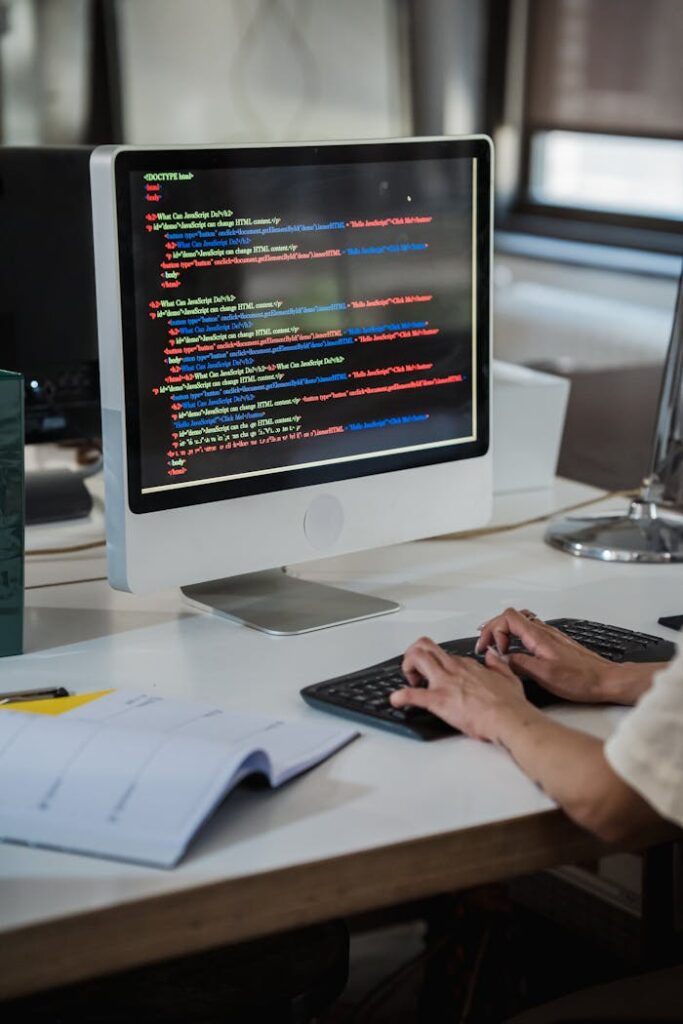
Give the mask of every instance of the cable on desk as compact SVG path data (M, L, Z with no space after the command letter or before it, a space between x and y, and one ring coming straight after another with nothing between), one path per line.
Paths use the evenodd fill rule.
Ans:
M426 538L425 541L442 540L465 540L507 532L543 522L556 517L617 497L634 497L634 491L613 491L606 492L598 497L568 506L534 517L512 523ZM62 548L42 549L26 552L26 555L50 555L71 553L105 546L105 540ZM25 586L25 590L29 590L86 583L106 581L108 576L93 577Z
M25 557L31 557L70 554L100 548L106 546L106 540L102 537L100 540L62 547L30 549L25 551Z
M109 578L106 576L97 576L99 577L84 578L72 580L60 581L38 584L29 585L24 588L26 590L42 589L54 587L72 585L95 582L105 581Z
M493 535L516 530L528 526L538 524L599 503L616 497L633 498L637 495L633 490L606 492L598 497L567 506L533 517L511 523L440 535L423 539L427 541L456 540L464 540Z

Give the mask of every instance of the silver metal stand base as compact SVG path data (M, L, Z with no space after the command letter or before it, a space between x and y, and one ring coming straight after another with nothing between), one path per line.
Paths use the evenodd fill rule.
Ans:
M191 603L270 634L279 635L295 635L393 612L401 607L396 602L307 581L292 577L279 570L272 570L182 587L181 592Z
M614 515L571 517L550 524L545 535L546 542L554 547L577 556L617 562L672 563L683 561L683 516L673 511L669 511L642 497L632 501L627 514Z

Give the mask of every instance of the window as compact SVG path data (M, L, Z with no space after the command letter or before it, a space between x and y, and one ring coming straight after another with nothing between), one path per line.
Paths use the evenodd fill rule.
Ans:
M683 6L682 0L510 0L505 11L508 17L507 70L501 96L499 126L517 132L516 169L503 214L512 226L525 224L532 230L683 252L681 225L683 214ZM509 177L509 169L503 169L503 180Z
M530 198L534 203L653 217L667 217L677 220L683 219L683 142L665 139L642 138L572 131L551 130L535 133L532 138L528 188Z

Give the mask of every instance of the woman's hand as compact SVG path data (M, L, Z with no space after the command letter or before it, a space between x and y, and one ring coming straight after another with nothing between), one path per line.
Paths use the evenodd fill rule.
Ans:
M565 726L531 705L525 698L522 686L512 668L548 684L548 688L586 701L589 694L604 693L608 669L655 669L644 665L614 666L530 615L510 609L483 626L481 644L487 644L484 666L474 659L451 656L429 638L421 638L405 654L402 667L409 686L390 694L393 707L423 707L471 737L491 741L506 749L520 768L577 823L610 843L646 834L660 823L659 814L614 772L604 756L602 741ZM533 654L504 656L497 652L502 648L507 651L510 637L518 637Z
M419 707L430 711L470 737L497 742L501 715L511 711L536 713L525 697L520 681L499 655L493 650L487 651L485 667L475 659L451 656L429 638L421 638L406 651L402 666L409 687L393 692L390 699L394 707Z
M656 665L615 664L582 646L557 629L545 623L527 610L520 611L510 608L482 625L476 651L483 651L492 646L500 653L513 671L519 675L533 679L557 696L571 701L594 703L602 702L633 703L650 684ZM527 653L508 653L511 639L516 639L521 642Z

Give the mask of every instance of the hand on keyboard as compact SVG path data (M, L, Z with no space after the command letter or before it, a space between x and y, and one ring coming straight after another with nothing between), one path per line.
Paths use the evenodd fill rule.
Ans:
M593 703L620 701L620 682L625 667L610 660L614 653L608 639L603 640L603 647L591 650L553 626L545 623L530 612L509 608L482 626L476 650L481 653L491 646L505 657L512 670L521 677L533 679L559 698L578 702Z
M521 683L504 659L492 649L487 650L483 666L476 658L451 656L430 638L421 638L408 649L403 659L402 668L409 686L394 692L389 700L394 708L416 707L431 712L453 727L472 737L496 742L501 714L507 711L523 711L525 704L533 711L527 700Z
M479 637L456 638L437 645L430 641L429 656L444 668L449 654L470 667L460 667L458 678L468 681L487 679L487 690L505 684L508 694L516 692L517 681L511 670L521 675L527 700L538 709L559 701L559 694L575 701L601 700L632 704L649 685L656 668L673 657L677 649L671 642L626 628L580 619L557 619L550 623L542 623L529 612L507 611L483 626ZM446 707L445 692L437 684L437 696L396 697L390 702L391 694L406 687L401 656L305 687L301 694L310 705L424 740L434 740L458 730L449 723L455 714L466 713L464 693L461 706L456 708L451 694ZM496 703L506 696L505 686L481 699ZM485 649L495 644L507 652L503 661ZM419 684L423 674L417 665L410 681ZM614 675L607 676L605 662L613 664ZM603 683L589 682L594 672ZM476 653L475 645L485 653ZM533 680L543 680L545 687Z

